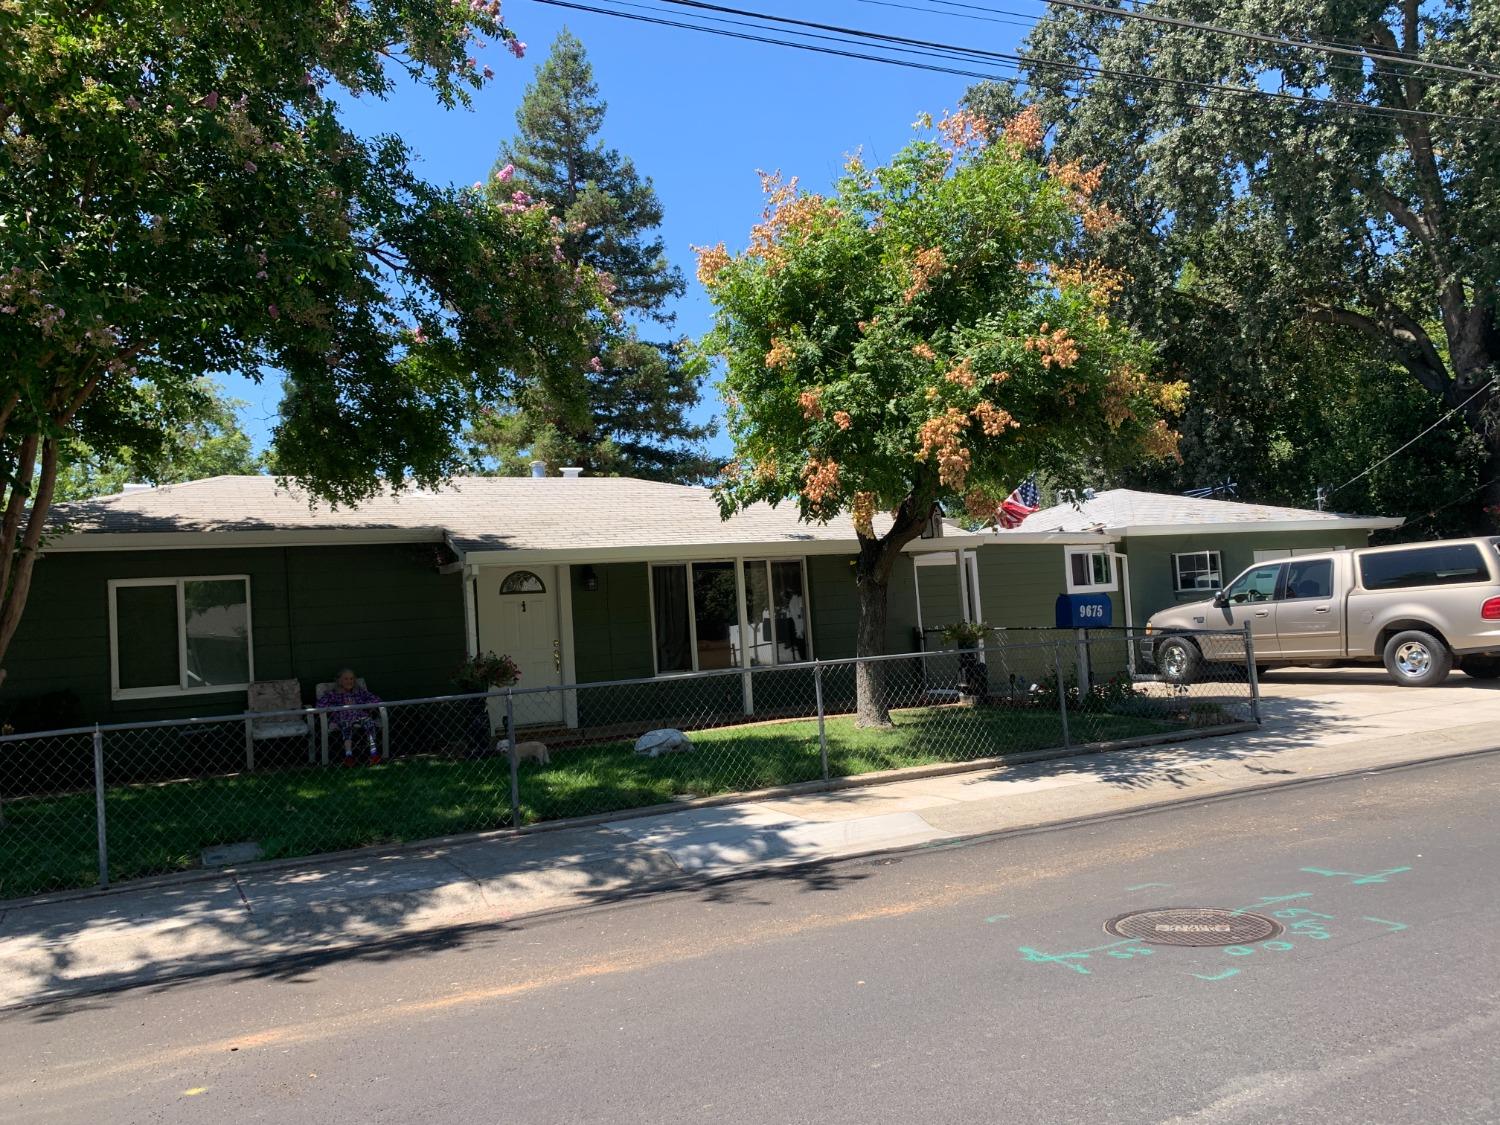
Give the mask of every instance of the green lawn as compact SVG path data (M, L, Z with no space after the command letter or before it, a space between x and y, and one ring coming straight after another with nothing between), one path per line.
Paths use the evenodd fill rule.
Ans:
M116 881L195 867L206 845L257 840L267 857L292 857L506 826L509 819L509 769L504 757L464 760L419 756L356 769L317 767L113 788L105 795L112 879ZM822 776L815 719L720 728L693 733L694 751L652 759L635 756L628 741L556 750L548 767L522 763L520 785L523 822L617 811L665 802L680 796L704 796L817 779ZM848 716L827 720L830 773L848 776L901 767L1013 754L1062 744L1060 718L1053 712L937 707L897 712L891 730L860 730ZM0 835L0 898L93 884L98 878L93 794L6 801ZM1109 740L1165 732L1180 726L1159 718L1092 713L1072 718L1074 740Z

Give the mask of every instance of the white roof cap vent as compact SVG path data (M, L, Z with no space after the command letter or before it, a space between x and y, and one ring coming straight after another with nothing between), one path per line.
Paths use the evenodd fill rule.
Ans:
M126 494L152 490L154 486L148 483L130 482L124 484L121 490L122 494Z
M584 470L580 467L568 466L560 469L561 476L568 479L577 479L583 474Z

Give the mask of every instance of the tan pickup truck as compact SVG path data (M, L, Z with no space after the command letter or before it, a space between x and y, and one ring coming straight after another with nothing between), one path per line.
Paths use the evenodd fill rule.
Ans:
M1151 616L1141 650L1164 679L1181 684L1196 679L1206 663L1244 662L1244 642L1232 635L1193 636L1191 631L1250 628L1255 664L1261 670L1287 665L1383 664L1397 684L1425 687L1443 682L1456 662L1467 675L1480 679L1500 678L1500 539L1487 537L1302 555L1253 565L1210 600L1180 605Z

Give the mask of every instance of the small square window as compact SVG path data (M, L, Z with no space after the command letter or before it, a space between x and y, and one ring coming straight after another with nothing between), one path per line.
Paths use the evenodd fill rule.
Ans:
M1173 554L1173 569L1174 589L1179 592L1198 592L1213 593L1223 587L1221 554L1217 550Z

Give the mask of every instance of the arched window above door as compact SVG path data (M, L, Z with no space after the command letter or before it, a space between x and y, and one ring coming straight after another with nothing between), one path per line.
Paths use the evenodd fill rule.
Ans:
M546 592L544 583L537 575L529 571L520 570L510 573L502 580L499 591L501 595L520 594L537 594Z

